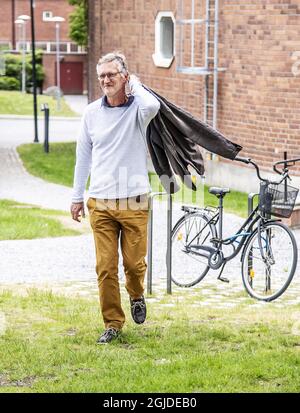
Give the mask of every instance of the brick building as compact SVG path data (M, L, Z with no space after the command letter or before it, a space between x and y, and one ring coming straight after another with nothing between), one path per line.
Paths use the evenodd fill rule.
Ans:
M300 156L300 0L254 0L250 2L242 0L219 0L218 18L214 20L216 1L210 0L114 0L89 1L90 44L89 49L89 82L88 86L90 101L99 96L99 87L96 79L95 66L100 55L115 49L123 51L128 58L130 70L138 74L143 82L199 118L209 120L213 109L204 93L212 94L215 73L212 55L217 50L217 90L215 126L228 137L244 147L242 155L252 157L268 172L272 163L283 158L283 151L288 151L288 157ZM244 190L258 190L252 169L219 159L207 160L207 176L209 181ZM215 39L212 28L218 19L218 36ZM293 173L300 187L300 167ZM205 24L210 9L210 23Z
M87 62L86 51L72 41L69 37L69 27L68 18L70 13L74 10L74 6L69 5L68 0L35 0L35 36L37 49L43 49L43 64L45 71L45 80L43 86L44 91L48 87L56 84L56 34L55 23L49 20L51 17L58 16L62 17L66 20L60 23L59 37L60 49L60 77L61 87L65 94L76 94L87 93ZM0 29L0 44L3 49L10 50L14 52L18 52L22 49L23 37L21 29L14 21L21 15L26 15L30 16L30 0L1 0ZM27 52L31 52L31 28L30 21L26 22L26 48Z

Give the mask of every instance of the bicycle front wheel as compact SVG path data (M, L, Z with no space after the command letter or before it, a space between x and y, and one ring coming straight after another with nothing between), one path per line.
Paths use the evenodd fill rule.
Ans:
M216 235L214 225L210 223L210 219L204 214L198 212L186 215L178 221L172 232L172 281L177 285L181 287L190 287L202 280L209 270L208 262L208 258L202 256L198 246L207 246L212 247L211 238Z
M245 247L242 264L242 277L244 286L249 295L256 299L266 301L271 301L279 297L288 287L294 275L297 264L297 247L295 237L288 227L278 222L269 222L263 225L252 234L248 242Z

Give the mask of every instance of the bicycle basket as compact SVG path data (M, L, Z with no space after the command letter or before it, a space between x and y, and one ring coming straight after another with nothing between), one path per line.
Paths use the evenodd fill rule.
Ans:
M278 184L272 184L265 182L261 182L260 186L259 203L259 208L260 212L268 215L272 215L278 217L288 218L291 216L295 203L299 190L289 185L285 185L284 183Z

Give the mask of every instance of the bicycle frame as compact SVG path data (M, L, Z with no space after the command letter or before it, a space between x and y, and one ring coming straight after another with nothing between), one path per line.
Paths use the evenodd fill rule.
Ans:
M194 248L198 249L196 254L209 258L209 256L222 250L222 245L232 245L234 250L232 254L226 257L222 257L221 265L225 265L229 261L238 255L241 250L245 244L248 237L252 234L254 225L260 221L279 221L277 220L272 220L263 217L257 213L258 207L253 210L237 232L226 239L222 239L223 223L223 211L222 204L221 202L217 213L213 215L210 219L205 225L192 239L186 246L188 248ZM215 225L217 238L210 240L218 246L212 247L197 245L193 246L194 241L209 225ZM236 247L233 246L234 242L238 242L238 246ZM217 231L216 224L219 223L219 227ZM237 240L240 236L241 240Z
M234 249L234 251L230 256L224 257L224 262L226 263L238 255L242 248L245 244L245 242L252 233L254 225L259 222L263 218L257 214L258 208L257 206L244 222L238 231L233 235L221 241L221 245L232 245ZM238 245L236 249L233 245L236 242L238 242ZM242 238L238 241L239 236Z

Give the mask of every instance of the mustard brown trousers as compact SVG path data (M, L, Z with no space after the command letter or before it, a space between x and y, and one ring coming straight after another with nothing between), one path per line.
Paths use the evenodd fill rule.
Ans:
M101 312L104 320L105 328L112 328L121 329L125 321L125 315L121 305L121 300L118 273L118 256L119 238L123 259L123 263L126 280L125 285L127 292L132 299L138 299L143 295L144 289L144 279L147 266L145 260L147 249L148 198L147 194L135 197L120 199L104 200L93 198L88 199L87 206L89 211L90 221L94 236L96 255L96 270L98 282Z

